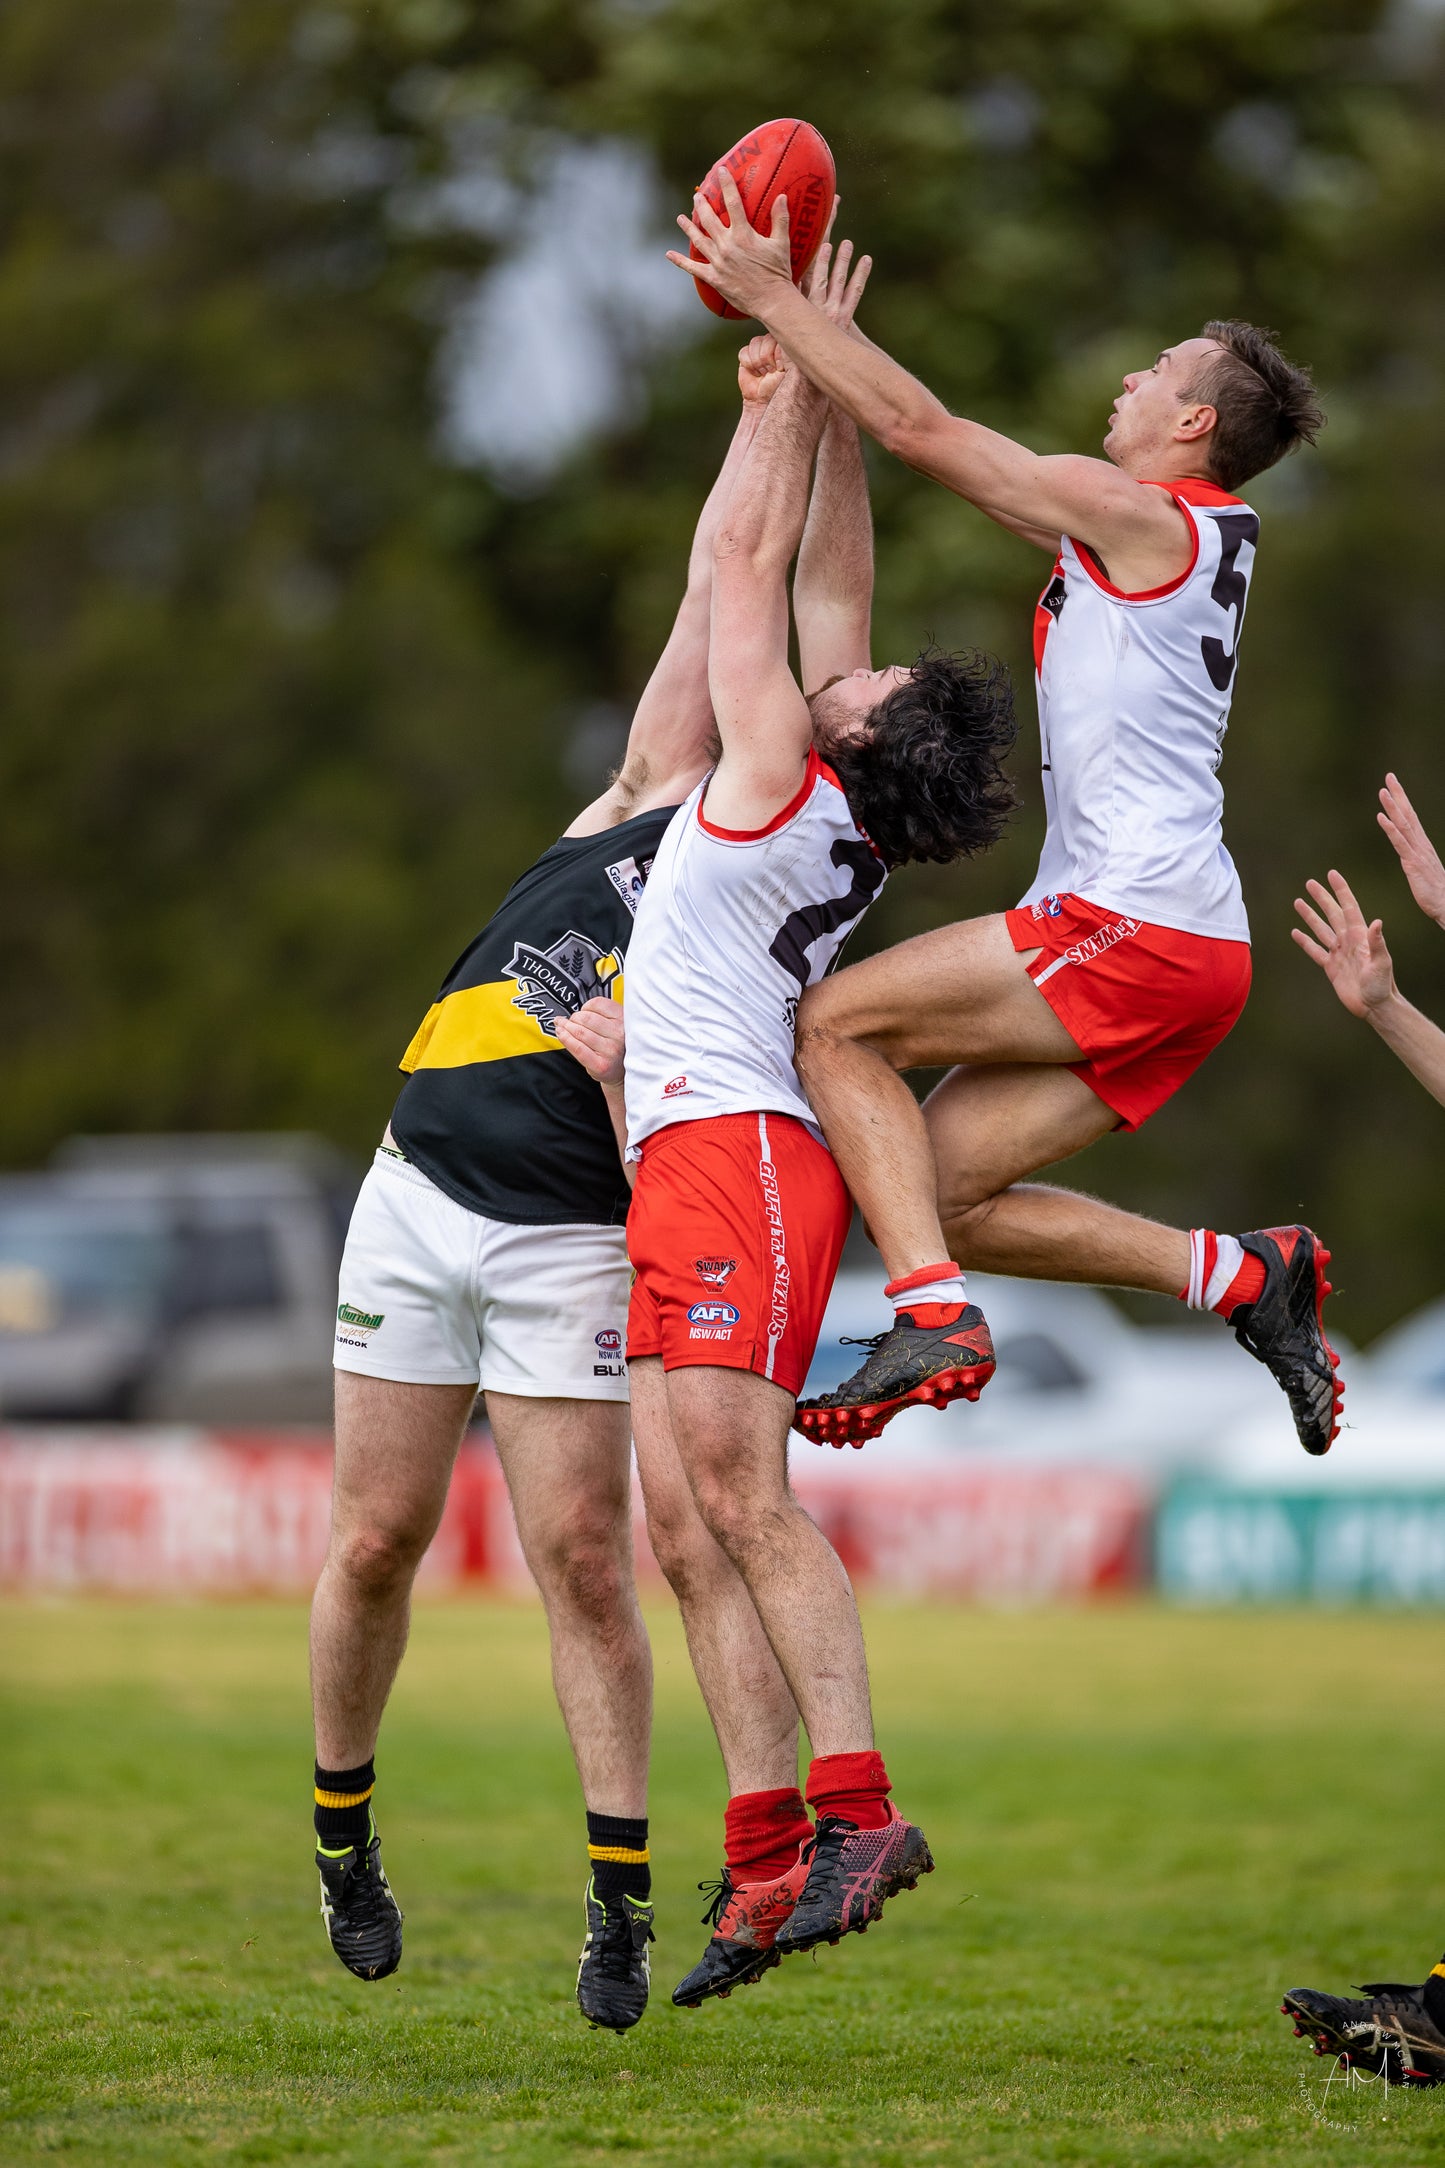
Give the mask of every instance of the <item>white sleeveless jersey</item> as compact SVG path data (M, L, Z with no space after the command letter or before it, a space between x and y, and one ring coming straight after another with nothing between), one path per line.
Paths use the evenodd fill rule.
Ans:
M794 1027L800 994L825 974L860 916L882 887L887 872L879 853L857 825L834 773L810 750L803 784L791 803L760 831L731 831L709 822L703 811L706 779L675 814L657 849L629 945L625 979L627 1156L635 1159L643 1139L667 1125L715 1116L760 1111L791 1115L819 1134L794 1063Z
M1035 651L1047 832L1037 876L1023 904L1069 891L1103 908L1194 934L1247 942L1249 930L1237 873L1221 838L1223 793L1217 777L1259 524L1254 511L1212 484L1187 480L1169 487L1193 529L1194 553L1187 571L1163 587L1131 596L1111 586L1085 548L1066 537L1036 614Z

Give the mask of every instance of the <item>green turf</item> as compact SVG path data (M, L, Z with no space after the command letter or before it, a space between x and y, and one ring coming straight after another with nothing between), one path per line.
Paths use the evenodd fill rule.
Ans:
M571 2001L584 1875L579 1811L534 1610L478 1604L422 1608L383 1740L379 1810L389 1869L407 1912L407 1957L396 1979L369 1987L348 1978L325 1949L310 1858L303 1615L293 1607L0 1607L0 1793L6 1841L0 1989L6 2003L0 2160L102 2162L553 2163L626 2154L643 2163L1081 2163L1394 2163L1413 2168L1445 2151L1445 2094L1323 2093L1321 2070L1276 2011L1283 1988L1423 1974L1445 1938L1445 1621L1344 1615L1170 1615L1147 1607L1006 1616L905 1607L870 1614L880 1732L904 1807L927 1827L941 1866L876 1929L701 2012L673 2012L666 1991L702 1947L696 1880L717 1870L720 1779L674 1621L654 1618L659 1684L653 1823L660 1920L654 2012L625 2040L588 2032Z

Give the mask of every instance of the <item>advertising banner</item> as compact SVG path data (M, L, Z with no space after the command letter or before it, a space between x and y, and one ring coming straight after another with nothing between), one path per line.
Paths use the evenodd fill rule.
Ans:
M1314 1494L1190 1482L1172 1489L1160 1509L1155 1543L1160 1593L1182 1603L1287 1603L1303 1601L1337 1604L1434 1605L1445 1603L1445 1489Z
M329 1523L331 1444L325 1433L91 1429L0 1431L0 1586L18 1590L226 1596L309 1592L324 1559ZM942 1596L1012 1604L1103 1595L1140 1586L1146 1566L1150 1495L1135 1478L1115 1471L1080 1468L1015 1468L973 1460L959 1468L870 1470L862 1456L840 1460L803 1447L796 1457L795 1488L861 1588L912 1596ZM474 1433L462 1447L441 1526L424 1562L418 1586L436 1591L483 1587L518 1593L532 1592L499 1466L485 1433ZM641 1496L634 1494L638 1578L654 1585L661 1579L647 1544Z

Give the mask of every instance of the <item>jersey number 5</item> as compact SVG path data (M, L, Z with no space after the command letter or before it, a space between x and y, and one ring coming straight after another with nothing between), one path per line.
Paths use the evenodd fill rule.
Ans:
M1211 589L1212 599L1226 611L1235 610L1232 645L1227 650L1220 640L1207 635L1201 642L1202 658L1212 683L1221 692L1229 687L1235 667L1247 593L1247 577L1237 567L1238 552L1244 543L1256 545L1259 528L1258 518L1253 512L1221 513L1216 521L1223 543L1219 565Z

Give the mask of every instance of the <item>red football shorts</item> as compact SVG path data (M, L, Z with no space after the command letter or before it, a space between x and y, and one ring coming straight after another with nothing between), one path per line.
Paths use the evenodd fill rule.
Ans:
M1122 1128L1134 1130L1171 1097L1230 1030L1244 1007L1252 978L1249 943L1205 937L1161 927L1065 894L1008 911L1005 918L1016 951L1041 950L1027 971L1087 1058L1069 1066L1121 1119Z
M645 1140L627 1224L628 1247L635 1274L628 1324L628 1358L662 1355L665 1369L704 1365L751 1370L797 1395L813 1355L851 1217L851 1200L831 1154L794 1117L752 1112L670 1125Z

